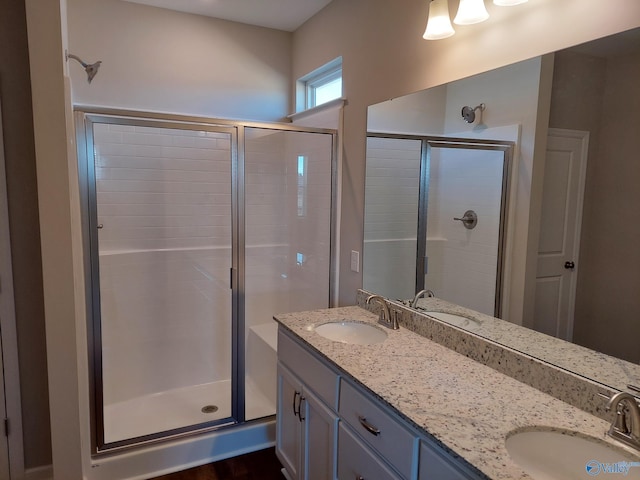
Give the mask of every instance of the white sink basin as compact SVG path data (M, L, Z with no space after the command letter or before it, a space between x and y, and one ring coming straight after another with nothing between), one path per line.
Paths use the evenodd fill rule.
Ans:
M601 473L603 477L640 478L640 456L636 456L624 450L592 437L578 436L571 432L566 432L546 430L518 432L508 437L506 441L506 448L512 459L527 473L536 480L565 480L593 478ZM614 476L610 470L606 471L607 465L620 469L624 464L629 470L626 476L620 473ZM628 462L639 462L636 466L628 465Z
M460 315L448 313L441 312L425 311L426 314L433 317L452 325L463 328L468 329L472 329L481 325L475 320Z
M387 333L381 329L373 325L356 321L344 321L338 322L321 324L315 328L316 333L330 340L350 344L358 344L363 345L381 343L387 338Z

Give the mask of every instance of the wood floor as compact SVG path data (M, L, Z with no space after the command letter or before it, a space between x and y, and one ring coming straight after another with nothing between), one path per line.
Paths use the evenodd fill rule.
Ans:
M285 480L280 471L282 467L275 454L275 448L270 448L202 466L158 477L150 480Z

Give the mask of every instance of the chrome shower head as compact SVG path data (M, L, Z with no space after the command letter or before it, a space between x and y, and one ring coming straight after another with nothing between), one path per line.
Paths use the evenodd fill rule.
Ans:
M464 106L461 111L461 114L466 123L472 123L476 120L476 115L475 111L479 109L481 112L485 110L485 105L486 104L482 103L476 107Z
M75 60L79 62L85 70L87 74L88 83L90 83L97 73L102 61L98 61L92 64L88 64L81 59L77 56L66 52L66 57L67 61L70 58Z

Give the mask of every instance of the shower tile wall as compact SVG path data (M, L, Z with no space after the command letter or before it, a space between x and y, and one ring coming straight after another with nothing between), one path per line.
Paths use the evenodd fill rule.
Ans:
M228 274L230 266L230 173L229 136L217 133L97 124L95 129L98 223L104 226L99 232L104 388L105 405L137 397L230 378L231 334L230 326L231 308Z
M365 197L364 248L362 263L366 287L373 292L386 292L389 297L398 298L411 298L415 293L415 269L419 187L421 142L414 140L367 138L367 177ZM375 257L375 262L367 260Z

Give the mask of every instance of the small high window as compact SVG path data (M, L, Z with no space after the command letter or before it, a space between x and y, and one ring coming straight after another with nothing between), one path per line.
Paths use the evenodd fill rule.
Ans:
M297 111L308 109L321 105L335 99L342 97L342 57L339 57L334 60L306 75L298 80L298 92Z

